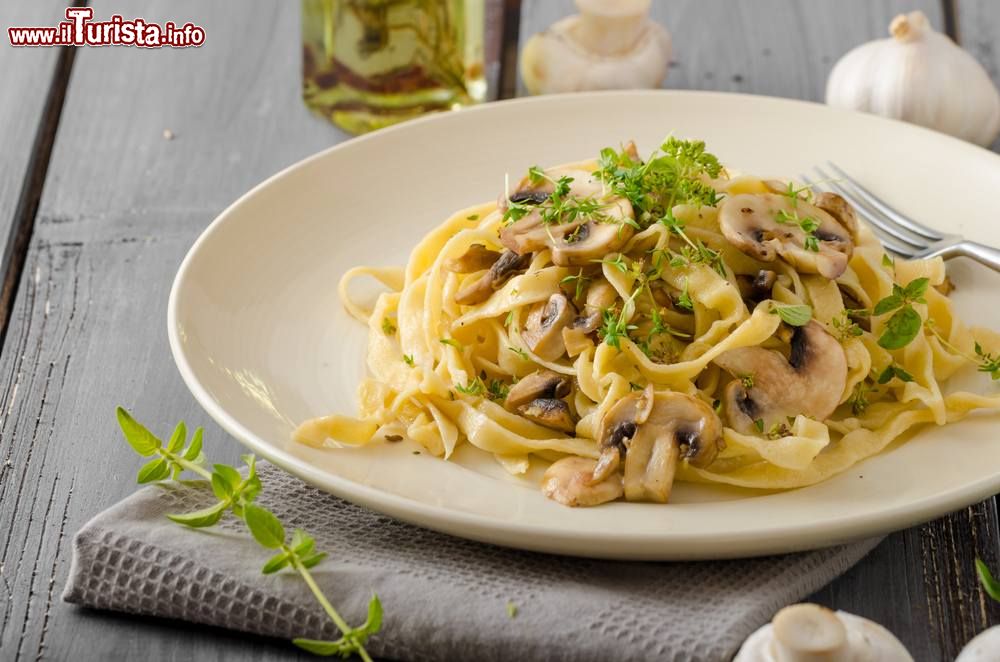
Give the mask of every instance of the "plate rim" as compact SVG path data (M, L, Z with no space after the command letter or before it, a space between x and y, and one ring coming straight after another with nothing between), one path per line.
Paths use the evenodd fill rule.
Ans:
M798 524L767 528L765 537L758 531L673 532L661 530L617 535L630 549L596 550L572 549L573 543L585 543L592 538L581 531L553 530L537 524L518 523L437 505L398 495L324 471L252 432L215 400L198 379L184 349L178 324L180 292L199 251L223 225L238 217L239 209L261 190L328 155L428 123L449 121L458 114L489 113L513 105L543 104L571 97L584 103L590 98L610 96L699 96L719 99L748 98L758 103L805 106L847 116L863 116L866 120L934 135L934 139L950 142L1000 159L1000 155L982 147L913 124L805 100L739 93L693 90L631 90L562 94L511 99L470 107L454 113L437 113L342 141L287 166L258 183L231 203L207 225L185 254L172 282L167 307L168 341L174 361L184 383L200 406L227 432L252 451L283 470L330 494L417 526L478 541L520 549L573 556L629 560L683 560L725 558L742 558L815 549L882 535L934 519L1000 492L1000 472L950 491L858 515L823 520L806 525ZM712 553L687 551L705 546L716 550ZM721 543L739 550L729 554Z

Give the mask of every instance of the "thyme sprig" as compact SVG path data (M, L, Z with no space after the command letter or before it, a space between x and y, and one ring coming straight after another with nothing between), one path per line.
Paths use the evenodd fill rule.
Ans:
M358 627L350 626L328 600L309 571L326 558L327 553L315 551L315 539L300 529L295 529L290 540L281 521L272 512L254 503L263 486L256 472L256 461L253 455L241 456L249 469L245 478L232 466L215 463L209 472L202 449L202 428L196 428L189 444L185 423L179 422L166 444L132 417L123 407L117 407L117 418L125 440L139 456L154 458L139 470L137 480L141 484L176 478L187 470L208 481L218 502L212 506L189 513L167 515L172 521L194 528L204 528L216 524L227 512L243 521L253 538L263 547L277 552L262 567L262 574L271 574L290 567L300 575L317 601L342 634L340 639L329 641L295 638L293 644L317 655L349 657L356 654L366 662L373 662L365 647L367 640L382 628L383 608L376 594L369 601L366 621Z
M878 340L878 344L885 349L895 350L906 346L918 335L922 324L922 319L918 312L913 308L913 303L926 303L924 296L929 284L929 278L923 277L912 281L904 287L893 282L892 294L878 301L872 311L873 315L878 316L893 313L887 322L884 330Z
M780 224L794 225L800 228L804 235L804 248L809 251L815 252L819 252L819 240L815 232L819 227L819 222L814 218L810 216L800 217L797 210L794 210L790 213L784 210L778 210L775 216L775 220Z

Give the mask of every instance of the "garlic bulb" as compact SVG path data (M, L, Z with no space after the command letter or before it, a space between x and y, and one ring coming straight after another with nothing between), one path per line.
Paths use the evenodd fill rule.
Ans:
M988 662L995 661L1000 650L1000 626L994 626L984 631L975 637L965 646L954 662Z
M895 17L890 26L891 37L862 45L847 53L833 68L827 83L826 102L832 106L869 112L922 125L982 145L990 145L1000 132L1000 95L984 69L974 58L944 35L933 30L923 12L917 11Z
M771 623L754 632L744 643L733 662L913 662L913 659L896 637L883 627L869 620L841 611L834 612L819 605L804 603L786 607L777 613Z
M665 28L647 18L651 0L575 0L580 14L561 19L545 31L531 37L521 52L521 74L527 88L533 94L605 89L655 88L661 85L666 76L671 52L671 37Z

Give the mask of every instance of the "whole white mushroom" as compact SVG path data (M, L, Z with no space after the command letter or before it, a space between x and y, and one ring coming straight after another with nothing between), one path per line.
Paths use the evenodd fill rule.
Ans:
M913 662L913 658L895 636L880 625L864 618L840 611L835 612L819 605L804 603L785 607L775 615L771 623L760 628L746 640L733 662Z
M1000 658L1000 626L994 626L982 632L971 640L960 653L954 662L994 662Z
M546 30L531 37L523 48L521 56L521 74L527 88L533 94L609 89L657 88L661 85L667 74L671 52L671 38L667 29L647 18L651 0L575 0L580 14L569 16L555 23Z

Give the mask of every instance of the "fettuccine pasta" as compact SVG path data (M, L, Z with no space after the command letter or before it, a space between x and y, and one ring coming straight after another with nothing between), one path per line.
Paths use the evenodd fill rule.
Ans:
M533 457L552 462L542 482L544 494L566 505L593 505L617 499L666 502L675 479L779 490L819 482L880 451L916 425L947 425L974 410L1000 408L1000 393L948 392L942 382L973 363L996 379L1000 374L998 335L969 328L958 319L947 296L951 286L942 260L893 260L843 197L791 183L730 174L699 142L669 139L649 159L641 160L634 146L603 150L599 159L545 169L535 167L497 202L458 211L414 247L406 267L356 267L345 274L338 290L348 312L369 327L367 361L370 374L359 387L359 416L332 415L307 421L294 434L298 441L316 446L357 445L409 438L444 460L465 442L491 454L509 473L525 474ZM372 276L388 288L369 308L350 298L352 280Z

